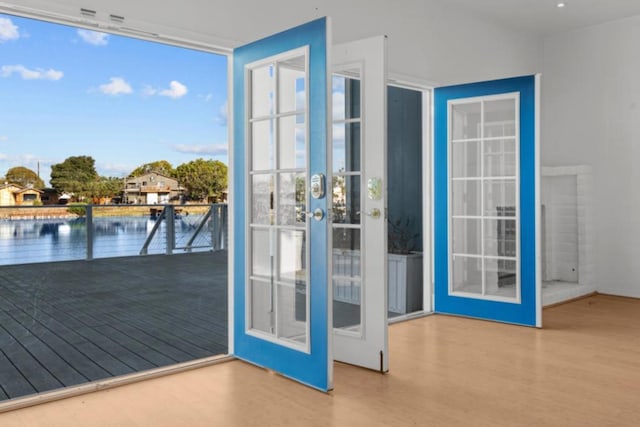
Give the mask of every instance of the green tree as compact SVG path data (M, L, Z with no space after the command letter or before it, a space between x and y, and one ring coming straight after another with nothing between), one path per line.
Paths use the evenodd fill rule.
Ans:
M101 176L90 186L91 190L91 195L94 199L107 198L112 198L120 194L123 190L124 181L122 178L112 177L105 177Z
M52 165L51 170L51 178L50 182L53 188L60 192L73 193L76 198L80 200L86 196L91 196L95 188L95 185L99 178L95 168L95 160L89 156L70 156L61 163Z
M131 178L137 177L143 175L147 173L154 172L164 176L171 177L176 177L176 172L172 165L168 161L164 160L160 160L141 165L131 172L129 176Z
M223 191L227 189L227 166L220 161L206 160L201 158L182 164L176 168L176 176L187 191L190 198L196 200L207 201L212 198L214 201L221 200Z
M24 187L32 187L38 189L44 188L45 187L44 183L36 173L32 170L22 166L18 166L9 169L6 174L5 179L6 182Z

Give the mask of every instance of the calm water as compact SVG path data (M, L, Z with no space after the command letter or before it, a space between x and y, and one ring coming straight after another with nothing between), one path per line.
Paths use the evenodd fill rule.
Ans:
M0 265L84 259L87 257L87 234L85 218L69 219L0 220ZM138 256L156 221L146 216L128 217L102 217L94 218L93 223L94 236L93 241L93 258L125 256ZM176 247L184 246L195 231L201 215L194 215L175 219ZM148 249L148 254L165 253L166 243L166 224L163 220ZM211 231L205 226L193 245L209 247L194 250L211 250ZM183 250L176 249L176 253Z

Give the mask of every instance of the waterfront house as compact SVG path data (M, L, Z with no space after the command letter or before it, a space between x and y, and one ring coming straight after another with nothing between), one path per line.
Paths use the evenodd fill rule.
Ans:
M0 186L0 206L27 206L41 204L41 195L44 191L32 188L27 188L14 184L5 183L4 185Z
M155 172L151 172L135 177L126 178L123 199L123 203L134 204L164 204L179 199L184 189L181 187L176 179L159 174Z

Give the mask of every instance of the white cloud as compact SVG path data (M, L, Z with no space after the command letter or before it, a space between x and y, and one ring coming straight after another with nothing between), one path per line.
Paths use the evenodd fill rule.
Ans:
M104 162L96 164L96 168L101 176L122 177L126 176L136 168L129 165L114 163Z
M8 159L8 155L4 153L0 153L0 161Z
M78 36L85 42L92 45L99 46L103 46L108 45L109 35L105 33L82 29L78 29L77 32Z
M226 144L212 144L208 145L188 144L177 144L172 146L174 150L181 153L192 154L200 154L216 156L221 155L228 155L228 148Z
M9 140L8 136L4 135L0 135L0 142L5 142Z
M173 99L177 99L182 97L187 94L188 90L186 86L179 82L175 80L170 82L170 89L164 89L159 91L158 94L162 96L166 96Z
M154 88L148 85L145 85L142 90L143 97L144 96L149 97L154 95L158 92L157 89Z
M106 95L115 96L125 94L130 94L133 92L132 88L123 78L119 77L110 77L110 82L99 86L99 91Z
M22 65L5 65L0 68L0 77L10 77L15 73L21 76L22 79L27 80L45 80L56 81L61 79L64 75L62 71L51 69L46 70L42 69L30 69Z
M203 102L210 102L212 100L213 96L214 95L210 93L208 94L201 94L197 96L205 101Z
M4 43L4 42L12 40L16 40L20 38L20 34L16 25L8 18L4 18L0 17L0 43Z
M218 113L215 119L216 123L222 126L227 126L228 122L228 102L224 101L226 102L219 108Z

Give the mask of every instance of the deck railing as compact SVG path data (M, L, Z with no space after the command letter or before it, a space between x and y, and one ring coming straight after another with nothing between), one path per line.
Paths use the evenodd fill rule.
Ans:
M227 249L227 204L193 204L177 205L167 204L163 205L76 205L58 206L0 207L0 265L60 261L154 254L173 254L197 251L214 251Z

